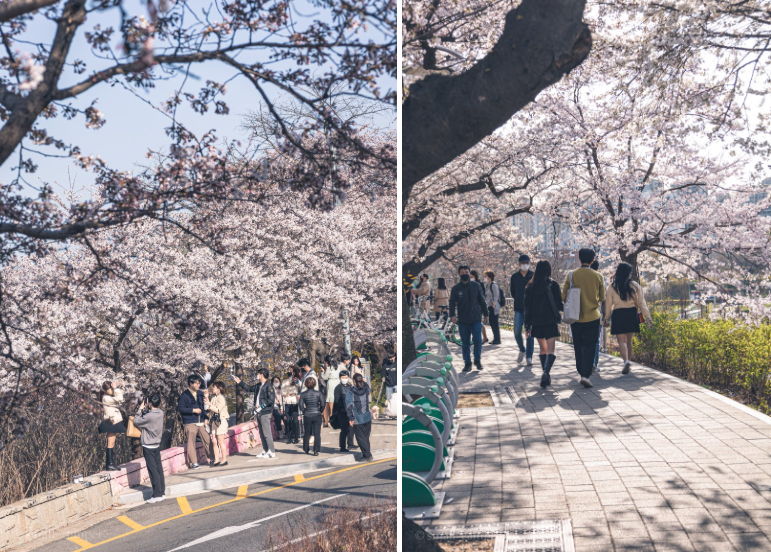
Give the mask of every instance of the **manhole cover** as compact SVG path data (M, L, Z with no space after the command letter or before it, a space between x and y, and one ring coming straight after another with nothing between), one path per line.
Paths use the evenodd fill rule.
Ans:
M433 539L438 541L483 540L495 539L495 552L575 552L573 541L571 524L569 520L543 520L528 522L513 522L496 524L453 526L433 526L426 529Z

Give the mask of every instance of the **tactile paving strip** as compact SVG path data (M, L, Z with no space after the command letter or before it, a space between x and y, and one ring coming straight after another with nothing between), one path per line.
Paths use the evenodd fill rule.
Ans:
M447 540L485 540L498 537L496 543L495 552L575 552L573 542L571 525L569 520L542 520L529 522L514 522L494 524L454 526L433 526L426 529L433 539L438 541Z

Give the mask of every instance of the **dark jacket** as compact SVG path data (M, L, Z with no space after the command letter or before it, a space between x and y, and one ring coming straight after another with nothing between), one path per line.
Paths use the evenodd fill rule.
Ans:
M204 409L204 393L199 389L195 398L189 389L187 389L179 396L177 409L181 413L183 424L200 423L204 422L206 418L206 413ZM197 408L201 410L200 414L194 413L192 411Z
M469 324L480 322L484 316L487 316L487 308L484 295L482 288L477 282L470 281L467 283L459 283L454 286L451 291L449 302L450 317L456 316L456 307L457 309L457 319L458 323Z
M510 294L514 301L514 310L518 312L524 313L525 309L525 288L527 284L532 278L534 274L530 269L525 276L522 276L521 271L517 271L512 275L510 283Z
M262 415L268 415L272 413L276 398L275 390L269 379L265 381L265 386L259 382L251 386L242 381L239 384L245 391L254 393L254 409L261 412ZM264 405L264 409L261 410L261 405Z
M337 385L334 391L333 416L338 416L343 424L347 423L347 417L345 400L348 392L352 387L352 383L349 381L348 385L344 385L341 383Z
M365 384L361 389L356 386L351 387L346 395L345 401L347 417L350 421L354 421L354 425L361 425L372 421L372 415L369 407L368 396L370 392L369 386Z
M560 287L558 283L551 279L548 288L542 288L534 292L532 285L526 289L524 301L525 305L524 316L524 326L528 330L535 325L541 325L557 323L559 319L555 314L547 294L550 290L554 299L554 304L560 312L564 310Z
M300 408L304 416L321 415L325 407L326 401L322 393L316 389L309 389L301 394L299 402Z
M397 361L395 357L392 363L389 359L384 359L382 366L382 371L384 382L386 386L393 387L397 385L398 378L397 365Z

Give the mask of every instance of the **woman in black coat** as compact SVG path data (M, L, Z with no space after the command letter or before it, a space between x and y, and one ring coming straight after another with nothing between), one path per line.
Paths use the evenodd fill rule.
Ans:
M308 376L305 381L305 385L307 390L300 395L299 405L303 415L305 432L303 438L303 450L309 455L309 441L312 434L314 437L314 450L313 455L318 456L320 450L321 440L321 432L322 416L326 403L326 398L320 391L316 389L317 385L315 376Z
M543 389L551 383L550 371L556 359L555 353L556 339L560 334L558 325L561 320L560 312L564 310L559 284L551 278L551 266L548 261L542 260L537 263L533 277L525 289L525 328L528 336L536 339L539 344L539 356L543 371L540 385Z

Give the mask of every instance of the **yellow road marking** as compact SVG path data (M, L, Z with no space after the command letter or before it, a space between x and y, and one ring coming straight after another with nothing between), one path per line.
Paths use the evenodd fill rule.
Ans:
M117 519L133 529L138 530L143 528L143 526L132 520L129 517L125 516L119 516Z
M80 550L85 550L91 548L95 545L81 538L76 536L72 536L67 539L76 544L82 547Z
M295 475L294 478L295 482L300 483L298 482L302 482L306 480L304 476L301 474L297 475Z
M110 538L94 544L89 543L78 538L78 541L72 540L78 537L70 537L69 540L83 547L73 552L78 552L108 543L150 528L184 517L193 513L197 513L238 501L240 498L236 498L200 508L196 510L191 510L187 499L183 497L179 497L178 502L183 513L142 527L141 529L135 529L126 533ZM336 471L308 478L304 481L309 481L365 467L371 465L392 461L398 459L395 457L385 459L354 466ZM256 496L285 488L297 484L297 482L292 482L287 484L278 486L251 494L246 497ZM186 507L189 511L185 511L183 504L183 500Z
M181 510L183 515L191 514L192 510L192 509L186 497L178 497L177 500L179 506Z
M246 497L248 490L248 485L243 485L238 488L237 497L237 499L241 499Z

